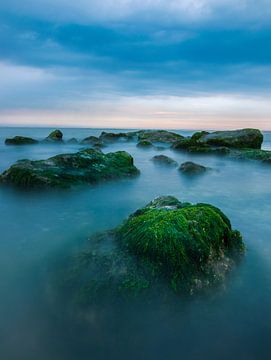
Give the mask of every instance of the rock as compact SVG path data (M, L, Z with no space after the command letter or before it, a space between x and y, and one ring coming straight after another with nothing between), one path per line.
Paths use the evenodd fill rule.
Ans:
M37 144L38 142L38 141L34 139L29 137L20 136L16 136L12 138L8 138L5 140L5 144L8 145L24 145Z
M105 146L105 145L101 140L101 139L95 136L90 136L86 138L81 141L81 144L86 144L96 147L100 148Z
M118 133L107 132L102 132L100 136L99 137L100 140L104 142L112 142L120 140L131 140L135 137L137 136L137 132Z
M152 142L172 143L173 143L184 138L183 136L176 133L164 130L143 130L138 132L138 138L140 141L145 140Z
M211 205L205 204L192 205L188 203L183 204L174 197L160 197L130 216L117 231L117 236L119 243L138 259L149 266L149 271L154 272L156 278L162 276L167 280L170 287L177 290L185 285L190 289L194 284L196 279L202 281L207 280L213 282L216 276L220 277L224 274L217 274L219 262L224 263L226 257L230 257L235 253L241 253L244 248L241 236L239 232L232 230L230 221L219 209Z
M47 142L58 143L62 142L63 134L60 130L55 130L51 132L44 140L44 142Z
M183 173L191 175L197 174L201 174L206 172L208 168L205 167L199 164L197 164L193 162L187 161L189 162L182 163L180 167L179 166L179 170Z
M158 164L170 166L175 166L175 167L179 164L176 161L169 157L161 154L162 155L157 155L152 158L152 160L153 162Z
M137 143L137 147L148 148L153 146L153 145L150 141L144 140L142 140Z
M201 143L205 143L209 145L218 146L224 146L232 148L237 148L239 149L243 148L260 149L263 141L263 134L257 129L251 129L246 129L237 130L229 131L218 131L208 134L202 136L198 139Z
M99 304L108 297L112 300L114 295L137 294L150 288L158 288L165 285L176 292L187 292L192 293L197 290L201 290L221 282L240 256L244 251L244 245L240 233L232 229L230 221L222 211L212 205L183 203L172 196L163 196L154 200L128 217L121 225L114 230L97 235L91 238L87 248L75 258L77 263L71 265L72 276L67 276L74 284L67 284L68 289L80 289L80 299L87 303L94 301ZM74 269L80 269L75 276Z
M63 154L52 157L46 160L33 161L29 160L22 160L17 162L2 174L0 180L3 183L19 186L24 188L43 187L57 187L68 188L74 185L86 184L95 184L103 181L131 177L139 174L139 170L134 166L132 157L127 152L121 151L105 154L98 150L91 149L87 149L71 154Z
M67 143L70 144L78 144L78 140L76 138L72 138L68 140Z

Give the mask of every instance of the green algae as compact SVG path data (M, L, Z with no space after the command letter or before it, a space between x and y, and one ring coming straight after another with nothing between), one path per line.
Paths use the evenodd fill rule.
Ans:
M30 188L35 187L55 187L68 188L72 186L86 183L91 184L95 184L103 181L135 176L139 174L139 170L133 165L133 159L128 153L121 151L105 154L100 151L92 149L86 149L73 154L69 154L57 155L46 160L40 160L36 161L24 160L19 161L13 165L1 175L1 182L17 186Z

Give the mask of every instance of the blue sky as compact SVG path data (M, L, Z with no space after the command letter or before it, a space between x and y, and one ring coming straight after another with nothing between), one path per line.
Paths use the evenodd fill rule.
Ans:
M270 0L242 0L238 2L231 0L114 0L79 0L75 2L60 0L40 0L35 2L27 0L3 0L0 5L0 124L13 125L19 124L36 125L123 127L206 128L232 128L254 126L271 130L270 116L271 112L271 11Z

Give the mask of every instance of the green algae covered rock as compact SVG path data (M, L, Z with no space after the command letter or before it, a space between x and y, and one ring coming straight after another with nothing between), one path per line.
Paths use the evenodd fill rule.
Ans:
M119 140L131 140L135 137L137 136L137 132L121 132L117 133L107 132L103 131L99 137L100 141L111 143Z
M150 141L146 140L142 140L137 143L137 147L148 148L153 146L153 145Z
M129 217L117 231L117 237L120 244L141 261L148 264L153 273L166 279L169 285L176 290L183 287L190 288L197 284L203 285L214 281L224 276L233 256L242 252L244 248L240 232L232 230L229 219L217 208L211 205L205 204L192 205L187 203L183 204L173 197L163 197L155 200Z
M34 139L29 137L20 136L16 136L12 138L8 138L5 140L5 144L8 145L26 145L37 144L38 142L38 141Z
M145 140L147 141L154 142L173 143L184 138L182 135L172 132L164 130L144 130L138 132L138 139L141 141Z
M32 160L22 160L17 162L2 174L0 178L1 182L22 187L30 188L35 187L60 187L65 188L85 183L94 184L103 181L135 176L139 174L139 170L134 166L132 157L127 152L121 151L105 154L98 150L88 149L71 154L63 154L52 157L46 160L30 161Z
M133 213L116 229L92 236L86 247L75 258L68 276L67 289L73 289L72 297L81 302L85 303L95 302L100 304L109 297L111 302L114 296L132 296L144 293L148 290L160 294L165 294L166 289L179 293L193 293L221 283L244 251L244 245L240 233L232 229L230 221L222 211L212 205L183 203L172 196L163 196L153 200L149 204Z
M243 148L260 149L263 141L263 134L257 129L253 129L250 128L246 129L227 131L218 131L201 136L198 140L203 143L207 143L208 145L221 146L226 146L232 148L236 148L240 149Z

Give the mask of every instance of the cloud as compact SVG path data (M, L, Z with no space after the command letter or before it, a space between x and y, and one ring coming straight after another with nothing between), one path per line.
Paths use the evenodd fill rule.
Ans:
M24 114L47 112L54 113L63 112L68 120L67 112L81 114L84 118L107 119L111 116L117 122L118 113L122 119L139 119L140 116L148 122L158 117L173 124L178 117L209 119L215 115L226 118L249 116L265 118L268 112L263 113L271 91L271 31L270 27L271 9L267 0L239 0L166 0L107 0L101 1L79 0L75 1L51 0L29 1L10 0L0 4L0 75L1 79L0 98L0 113L7 115L7 111L15 112L24 109ZM238 102L251 111L238 111L237 106ZM260 95L264 98L262 102L256 101ZM228 108L235 110L229 114ZM130 109L136 109L134 114Z
M39 18L61 22L73 22L82 23L95 22L129 22L136 19L139 22L172 24L203 23L211 21L218 22L222 18L226 17L237 25L238 23L254 22L258 23L270 21L271 13L269 0L194 0L119 0L80 0L67 2L66 0L40 0L34 2L30 0L11 0L8 2L3 2L0 8L4 11L12 11L23 15L39 17Z

